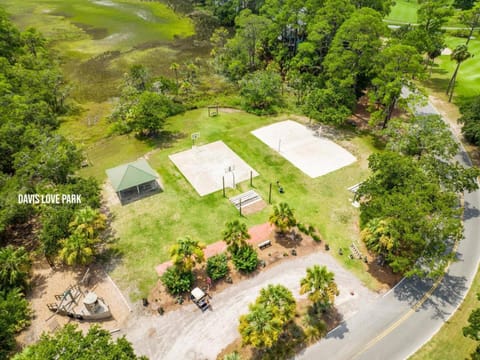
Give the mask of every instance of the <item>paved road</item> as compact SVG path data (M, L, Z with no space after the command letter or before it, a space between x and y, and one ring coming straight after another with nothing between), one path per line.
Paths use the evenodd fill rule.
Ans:
M383 19L383 22L388 23L390 28L398 28L402 26L400 25L403 25L419 26L419 24L417 23L405 22L393 20L385 19ZM444 26L440 29L447 30L470 30L470 27L447 26ZM479 27L475 27L475 31L479 29Z
M450 266L446 275L439 284L435 284L430 280L406 279L376 302L370 305L330 333L325 338L296 357L298 359L317 359L329 357L329 359L384 360L406 359L415 352L437 332L448 318L456 311L466 294L476 273L480 257L480 191L465 194L465 210L464 214L465 232L465 239L461 241L457 249L457 261ZM470 166L470 161L463 148L457 159L463 163ZM418 113L439 113L430 104L419 109Z

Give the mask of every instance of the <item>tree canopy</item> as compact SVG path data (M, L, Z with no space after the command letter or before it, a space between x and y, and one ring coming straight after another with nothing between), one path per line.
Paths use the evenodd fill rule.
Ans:
M254 303L249 305L249 313L240 317L239 331L241 335L244 344L249 344L257 348L264 349L271 348L278 340L280 336L284 331L286 326L294 318L296 304L292 294L288 289L281 285L270 285L266 288L262 289L259 296Z
M18 287L9 291L1 289L0 292L0 359L8 359L16 345L15 338L18 332L28 325L30 321L31 313L28 302Z
M460 106L460 110L462 115L458 122L463 124L462 128L462 132L466 139L471 143L475 145L480 145L480 95L467 101Z
M362 199L360 216L362 232L361 236L370 251L384 259L394 271L407 275L424 275L435 276L443 271L445 265L453 256L448 250L453 242L462 239L462 224L459 216L458 199L455 193L442 188L437 180L425 172L414 158L394 152L387 151L382 153L370 155L369 164L372 174L360 187L359 194Z
M13 357L16 360L39 360L60 358L66 360L85 360L89 359L108 360L135 360L137 359L146 360L146 356L137 356L134 351L131 344L123 337L113 341L109 332L95 325L91 327L85 335L74 325L68 324L53 334L44 333L38 342L25 348L22 352Z

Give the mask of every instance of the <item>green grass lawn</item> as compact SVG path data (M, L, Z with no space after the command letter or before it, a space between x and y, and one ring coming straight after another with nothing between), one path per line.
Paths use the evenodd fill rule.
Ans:
M480 53L480 40L475 39L470 41L469 46L469 51L475 56L462 63L458 75L454 95L455 102L464 98L480 95L480 63L479 59ZM445 93L450 79L454 71L456 64L453 60L452 62L449 55L442 55L436 61L436 65L433 71L431 79L425 81L425 86L440 94ZM447 48L454 49L457 45L465 43L465 39L449 36L446 39Z
M417 23L417 13L418 4L416 0L395 0L395 6L391 10L390 14L386 18L387 22L398 23Z
M299 221L313 225L318 228L324 240L331 244L332 252L336 257L339 247L347 249L353 240L358 240L358 212L349 201L352 196L346 188L365 179L368 174L366 158L373 150L370 139L350 133L341 143L358 158L357 162L335 172L312 180L252 135L250 131L281 119L269 117L259 117L244 113L223 114L209 119L204 108L172 118L167 129L177 134L177 139L170 143L164 143L161 148L152 153L148 163L160 174L164 188L164 192L124 206L115 206L111 209L115 217L113 224L118 239L113 248L120 253L120 261L112 275L124 288L128 288L132 297L137 298L148 293L157 279L154 267L168 259L168 250L178 237L189 235L208 244L219 240L226 222L238 218L238 211L223 197L220 191L201 198L169 159L167 155L191 148L190 132L201 131L201 143L222 140L261 175L253 180L254 189L267 199L270 182L280 181L286 190L284 195L273 192L273 204L284 200L294 208ZM85 175L94 175L100 180L105 179L104 169L132 160L147 151L151 147L131 137L113 137L105 140L109 146L90 148L88 155L94 165L81 171ZM345 254L340 260L369 286L375 288L379 285L365 270L363 263L348 259ZM263 211L242 218L249 226L267 222L273 207L268 206ZM240 184L236 190L229 189L226 196L233 196L249 189L249 181Z
M417 12L419 5L417 0L395 0L395 6L393 6L389 15L385 19L386 23L397 24L413 24L417 23ZM454 14L448 21L445 25L447 27L465 27L458 20L457 15L460 10L455 10Z

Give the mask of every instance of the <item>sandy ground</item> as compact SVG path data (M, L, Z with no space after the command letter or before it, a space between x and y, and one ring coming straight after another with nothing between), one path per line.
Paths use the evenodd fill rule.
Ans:
M71 322L78 324L82 330L86 330L96 322L80 322L69 318L65 316L55 315L47 308L47 304L56 302L55 295L60 295L71 285L77 284L84 276L86 269L77 270L65 269L55 271L44 261L39 261L34 264L33 269L33 277L32 292L27 296L34 314L30 327L20 333L17 339L20 345L28 345L38 340L43 331L49 332L53 331L57 328ZM97 267L92 267L88 281L80 288L85 292L92 289L98 296L102 297L109 306L111 310L113 317L104 321L98 322L100 326L110 331L119 328L130 314L130 309L122 296L111 280L101 268Z
M297 258L271 266L252 278L232 285L211 299L212 310L203 313L191 302L182 306L179 310L166 313L164 316L143 313L139 313L131 317L122 330L116 336L126 335L128 340L132 342L137 353L146 355L151 359L186 359L215 359L217 354L239 336L237 329L239 316L248 311L248 304L253 302L259 294L260 289L270 284L281 284L289 288L296 298L303 298L299 293L299 283L301 278L305 276L305 268L316 264L326 265L333 272L340 291L336 304L338 309L345 319L354 315L359 309L375 300L379 295L365 288L356 277L344 269L328 253L317 252L306 256Z
M199 194L201 196L209 194L222 189L223 185L222 178L224 178L226 187L233 188L235 184L249 179L251 170L254 178L259 174L245 162L222 141L218 141L201 146L197 146L192 149L177 153L169 156L170 159L182 173ZM226 168L234 165L234 171L226 174Z
M252 131L252 134L276 151L307 175L313 178L321 176L350 164L356 161L355 157L343 148L333 142L322 136L321 131L315 132L303 125L291 120L286 120Z
M452 54L452 50L449 48L447 47L443 49L441 53L441 55L446 55L448 56Z

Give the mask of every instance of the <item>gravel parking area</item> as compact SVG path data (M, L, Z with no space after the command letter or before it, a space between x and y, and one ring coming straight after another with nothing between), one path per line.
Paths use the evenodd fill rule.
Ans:
M265 270L250 279L232 285L211 299L212 310L203 313L192 303L185 304L180 310L169 312L162 316L142 313L132 315L119 334L125 334L132 343L137 353L146 355L151 359L215 359L218 353L239 336L237 329L239 316L248 311L248 304L254 301L262 288L269 284L282 284L291 290L296 298L303 297L299 294L300 284L300 279L305 276L305 268L316 264L325 265L335 273L335 278L341 294L336 298L336 304L339 311L346 319L352 316L364 306L375 300L379 295L366 288L355 276L347 271L328 253L317 252L306 256L286 261Z

